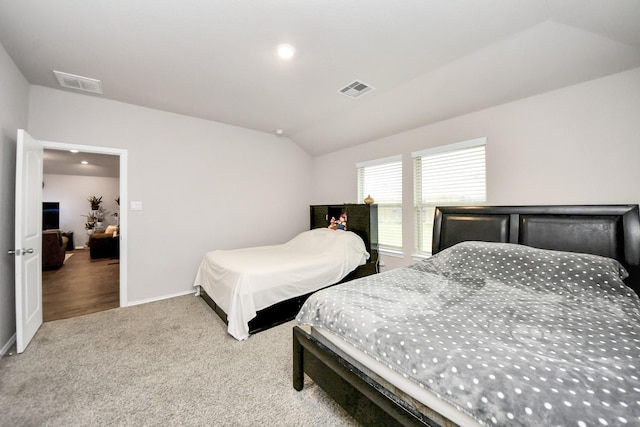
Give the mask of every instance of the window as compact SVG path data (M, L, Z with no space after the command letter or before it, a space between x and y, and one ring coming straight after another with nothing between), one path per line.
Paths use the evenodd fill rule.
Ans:
M370 194L378 206L378 233L379 249L393 251L402 251L402 156L396 156L357 164L358 180L358 200L362 201Z
M486 203L486 168L485 155L486 137L473 140L412 153L414 160L414 201L416 228L416 252L420 255L430 254L432 240L435 206L474 205Z

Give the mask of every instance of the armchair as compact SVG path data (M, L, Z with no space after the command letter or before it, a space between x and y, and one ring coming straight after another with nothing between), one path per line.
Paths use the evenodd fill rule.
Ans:
M66 249L68 241L67 237L63 236L59 230L44 230L42 236L42 266L43 270L59 269L64 263Z
M88 244L90 251L90 259L107 258L119 258L119 245L118 228L115 226L109 226L105 231L95 230L90 236Z

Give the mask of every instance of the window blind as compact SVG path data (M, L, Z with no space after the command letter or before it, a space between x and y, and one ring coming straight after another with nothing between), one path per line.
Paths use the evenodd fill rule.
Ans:
M435 206L472 205L482 204L486 202L486 161L485 156L486 138L480 138L469 141L412 153L414 160L414 204L416 224L416 250L418 254L430 254L432 240Z
M379 248L400 251L402 250L402 156L394 156L369 162L357 164L358 178L358 200L362 201L370 194L378 206L378 232Z

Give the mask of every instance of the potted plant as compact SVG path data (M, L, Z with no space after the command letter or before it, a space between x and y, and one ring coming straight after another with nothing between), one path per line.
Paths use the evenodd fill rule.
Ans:
M104 219L105 213L104 209L101 207L96 211L95 212L95 226L100 229L102 227Z
M119 225L119 215L120 201L120 197L119 197L115 199L115 201L117 205L117 210L112 215L116 220L116 224Z
M89 223L93 224L97 219L97 217L95 213L94 212L90 212L86 215L81 215L87 218L87 223Z
M98 210L100 207L101 202L102 204L102 196L98 197L96 197L95 195L90 197L87 200L90 202L91 206L91 210Z
M81 215L87 218L85 225L85 228L90 235L93 231L95 227L96 216L94 212L90 211L87 215Z

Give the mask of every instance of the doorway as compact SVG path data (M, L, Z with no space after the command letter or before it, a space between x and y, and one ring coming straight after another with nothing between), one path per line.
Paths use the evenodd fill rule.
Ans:
M126 267L127 263L126 237L127 221L126 209L120 208L126 206L127 170L127 150L41 141L44 148L43 171L43 202L60 202L60 228L67 244L64 264L58 269L43 271L42 280L44 321L72 317L127 305ZM108 244L115 242L117 253L102 253L92 258L87 242L92 231L99 233L109 232ZM93 230L87 230L88 218L92 211L88 198L103 196L104 205L101 210L102 223ZM112 229L106 230L108 224L118 228L114 237ZM65 196L64 186L68 189Z

